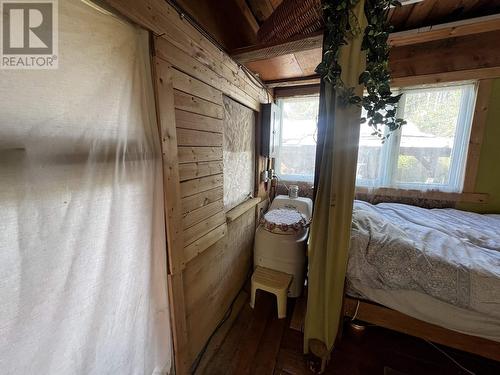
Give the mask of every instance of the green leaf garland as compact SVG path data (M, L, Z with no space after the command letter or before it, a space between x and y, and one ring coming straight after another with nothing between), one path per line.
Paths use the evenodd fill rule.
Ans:
M390 7L400 5L398 0L366 0L364 9L368 24L364 32L362 44L362 50L367 51L366 70L359 75L359 83L365 87L366 95L362 98L354 94L354 88L347 87L341 78L342 67L338 63L340 48L361 32L358 21L352 10L360 0L323 0L323 16L326 30L325 35L323 59L316 69L321 78L333 85L338 92L344 105L360 105L367 111L367 118L362 118L361 123L367 122L374 130L373 134L378 136L384 141L391 133L406 123L404 120L396 117L397 107L401 95L393 95L390 88L390 74L388 64L390 48L388 44L388 38L392 28L388 21L388 14Z

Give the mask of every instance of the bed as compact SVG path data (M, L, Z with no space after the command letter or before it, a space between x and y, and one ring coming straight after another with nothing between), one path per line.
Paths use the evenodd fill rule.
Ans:
M400 204L388 203L374 205L361 201L355 201L353 213L353 223L346 284L345 315L363 320L481 355L500 360L500 215L483 215L451 209L427 209Z

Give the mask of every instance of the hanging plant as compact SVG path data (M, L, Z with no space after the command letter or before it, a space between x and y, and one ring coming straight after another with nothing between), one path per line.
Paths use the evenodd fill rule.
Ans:
M326 30L325 37L323 59L315 70L324 80L332 84L339 93L344 105L360 105L367 111L367 118L361 118L361 123L367 122L374 130L373 134L384 140L393 132L406 123L404 120L396 117L397 107L401 95L393 95L390 88L390 74L388 64L390 48L388 44L388 38L392 28L388 21L388 14L390 6L400 5L398 0L366 0L364 10L368 25L365 29L362 44L362 50L366 51L366 69L359 77L359 83L365 87L366 94L363 98L355 95L353 87L346 87L341 77L342 67L338 64L340 48L361 32L358 21L353 11L359 0L323 0L323 16Z

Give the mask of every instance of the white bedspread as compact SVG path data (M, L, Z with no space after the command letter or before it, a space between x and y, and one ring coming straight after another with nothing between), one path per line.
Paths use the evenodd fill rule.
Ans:
M461 308L475 311L495 317L500 317L500 215L482 215L451 209L425 209L407 205L387 203L375 205L356 200L354 207L351 246L348 268L348 279L351 283L377 289L403 291L416 291Z

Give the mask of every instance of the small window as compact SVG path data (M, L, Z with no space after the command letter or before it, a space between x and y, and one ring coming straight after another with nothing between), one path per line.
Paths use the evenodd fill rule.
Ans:
M276 172L280 178L289 181L302 181L313 182L314 178L315 161L317 134L317 123L319 103L319 95L296 98L284 99L278 101L281 114L280 119L280 143L276 160Z
M398 116L403 118L408 122L400 130L394 132L383 145L379 138L372 135L372 129L366 124L361 125L357 173L357 186L387 187L424 190L433 189L452 192L461 192L463 185L466 159L475 99L475 83L463 83L415 88L410 88L399 90L403 94L398 109Z

